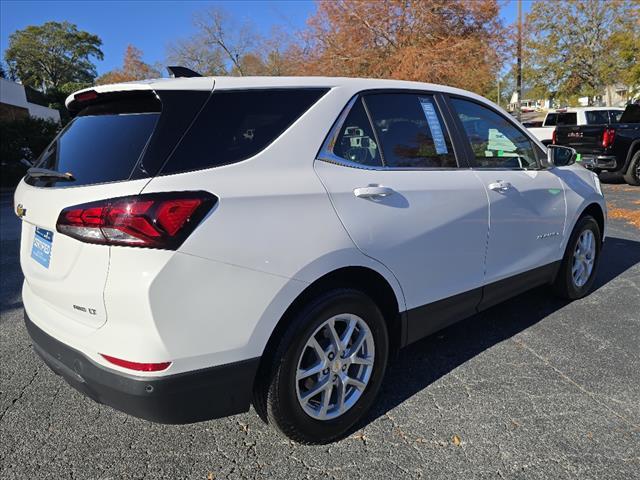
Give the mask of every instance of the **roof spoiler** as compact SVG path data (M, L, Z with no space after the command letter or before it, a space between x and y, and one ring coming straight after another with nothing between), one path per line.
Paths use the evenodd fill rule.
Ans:
M202 77L202 75L188 68L180 66L167 66L167 70L172 78L183 78Z

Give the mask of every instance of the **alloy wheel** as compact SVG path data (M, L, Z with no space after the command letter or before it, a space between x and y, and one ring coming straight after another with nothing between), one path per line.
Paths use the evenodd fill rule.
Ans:
M363 319L353 314L342 314L331 317L321 324L308 339L301 353L296 370L296 390L298 402L306 414L317 420L329 420L339 417L355 405L364 392L371 377L375 359L375 349L373 336L369 327Z
M574 251L572 266L571 270L573 281L576 287L580 288L587 283L592 273L594 265L596 252L596 242L595 237L592 231L587 229L583 231L580 235Z

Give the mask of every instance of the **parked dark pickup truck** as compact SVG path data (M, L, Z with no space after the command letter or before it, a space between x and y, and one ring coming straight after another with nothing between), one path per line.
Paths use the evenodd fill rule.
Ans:
M580 160L584 166L597 172L606 171L622 174L626 182L632 185L640 185L640 103L627 106L618 123L603 125L557 126L553 136L553 144L572 147L580 154Z

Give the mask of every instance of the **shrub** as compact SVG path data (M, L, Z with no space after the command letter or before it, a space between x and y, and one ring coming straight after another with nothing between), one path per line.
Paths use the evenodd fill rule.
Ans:
M15 186L25 173L28 167L20 162L24 159L35 160L54 138L60 128L59 124L50 120L28 117L11 121L0 121L0 183L2 187L8 187Z

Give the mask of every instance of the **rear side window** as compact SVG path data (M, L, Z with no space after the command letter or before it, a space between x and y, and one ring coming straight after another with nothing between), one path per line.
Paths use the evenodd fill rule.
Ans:
M378 137L382 145L383 158L385 166L389 168L455 168L457 165L450 140L432 96L428 95L400 94L367 94L365 101L370 113Z
M52 169L64 173L70 172L76 180L72 182L56 182L55 187L68 187L125 180L129 178L154 130L160 114L161 103L155 98L145 98L107 101L87 107L79 113L41 155L36 165L40 168ZM27 177L27 183L38 186L51 186L45 181Z
M214 92L193 125L161 171L162 175L209 168L234 163L253 157L269 145L304 113L325 93L328 89L257 89L253 90L224 91Z
M363 165L370 166L382 166L380 152L369 120L361 99L359 98L349 112L342 126L333 149L333 153L338 156L349 161Z
M544 126L556 126L557 118L557 114L555 113L548 113L546 117L544 122Z
M613 110L609 112L610 116L610 123L620 123L620 120L622 116L623 112L622 110Z
M585 113L587 124L591 125L608 124L609 122L609 111L605 110L596 110L594 111L586 111Z
M565 112L563 113L559 113L558 115L556 124L559 126L564 125L577 125L577 114L574 112Z

